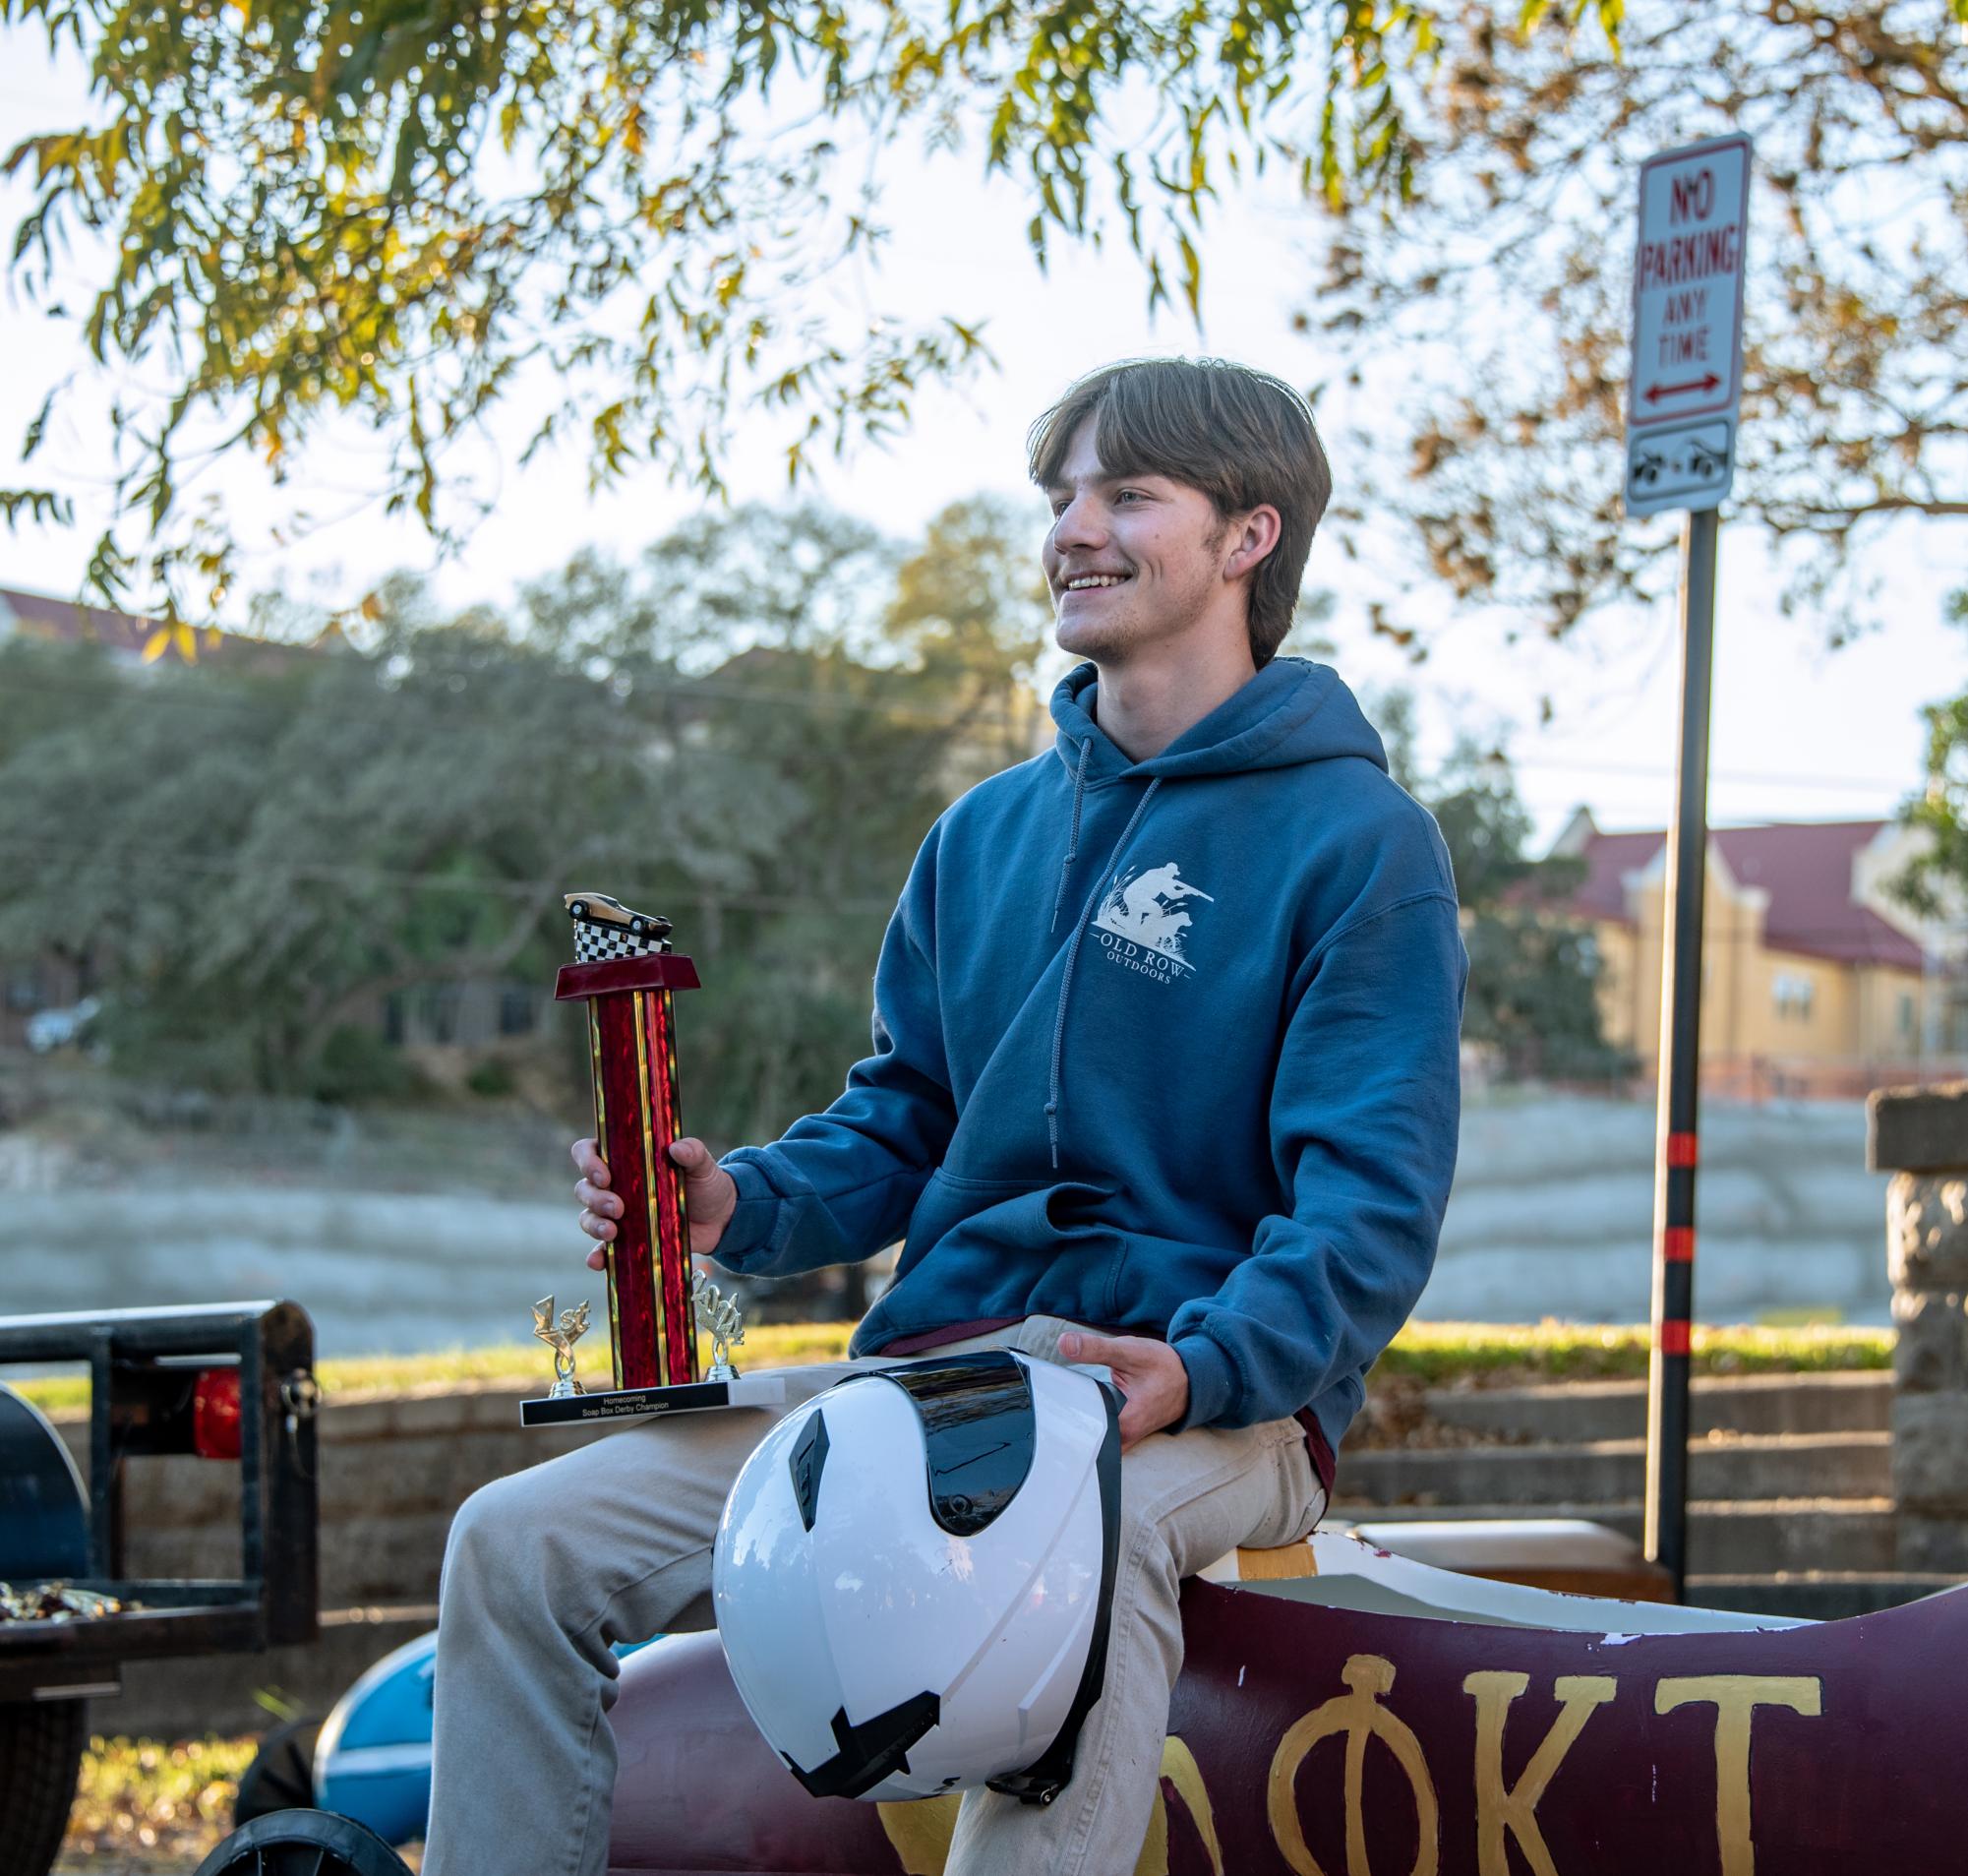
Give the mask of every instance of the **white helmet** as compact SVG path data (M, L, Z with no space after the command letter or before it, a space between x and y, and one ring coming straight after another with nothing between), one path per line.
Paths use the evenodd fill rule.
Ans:
M1102 1690L1118 1537L1120 1463L1117 1391L1084 1372L998 1350L923 1360L848 1378L784 1418L745 1463L730 1493L715 1540L712 1579L717 1624L738 1692L768 1742L813 1795L909 1800L981 1784L1033 1802L1049 1802L1070 1777L1080 1725Z

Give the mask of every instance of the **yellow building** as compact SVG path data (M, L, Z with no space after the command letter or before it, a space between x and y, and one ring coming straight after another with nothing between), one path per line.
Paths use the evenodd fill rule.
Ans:
M1964 1040L1949 959L1959 955L1961 927L1921 921L1891 897L1886 886L1905 868L1921 836L1893 821L1871 820L1718 828L1710 832L1705 882L1701 1049L1704 1085L1746 1095L1857 1095L1883 1080L1914 1078L1959 1053ZM1591 926L1599 954L1601 1016L1608 1042L1632 1051L1649 1075L1658 1063L1667 846L1663 831L1603 833L1580 808L1552 849L1583 863L1584 878L1559 910Z

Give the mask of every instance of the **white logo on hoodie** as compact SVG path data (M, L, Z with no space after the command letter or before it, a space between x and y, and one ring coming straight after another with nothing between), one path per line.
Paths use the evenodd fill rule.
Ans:
M1193 971L1184 954L1182 934L1193 924L1189 912L1177 908L1190 899L1214 903L1213 896L1180 879L1178 863L1172 862L1138 875L1133 869L1120 876L1101 903L1094 922L1099 929L1166 959L1179 971ZM1126 961L1125 955L1109 942L1106 949Z

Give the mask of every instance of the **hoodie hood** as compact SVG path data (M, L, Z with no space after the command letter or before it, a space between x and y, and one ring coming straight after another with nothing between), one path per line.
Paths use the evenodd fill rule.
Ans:
M1078 665L1061 680L1051 696L1050 710L1059 731L1054 746L1060 760L1078 777L1084 761L1087 788L1125 778L1170 779L1282 767L1338 757L1363 757L1385 773L1389 767L1382 740L1366 719L1351 693L1334 670L1293 656L1274 658L1241 689L1154 756L1136 764L1111 741L1098 725L1098 671L1091 662Z

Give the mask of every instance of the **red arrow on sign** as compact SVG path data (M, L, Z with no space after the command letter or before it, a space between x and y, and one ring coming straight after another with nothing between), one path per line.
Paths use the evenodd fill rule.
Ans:
M1652 386L1644 394L1650 403L1657 402L1662 396L1671 396L1693 392L1712 393L1721 382L1717 376L1711 373L1702 380L1672 386Z

